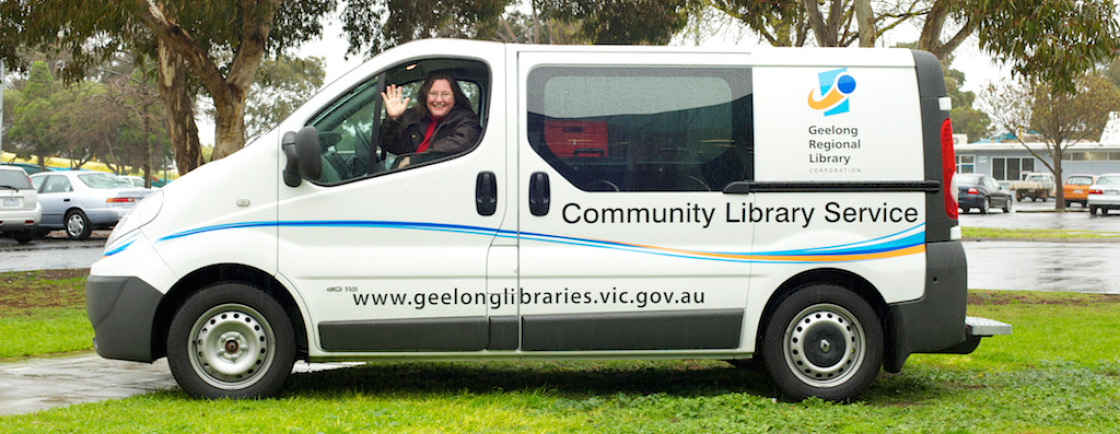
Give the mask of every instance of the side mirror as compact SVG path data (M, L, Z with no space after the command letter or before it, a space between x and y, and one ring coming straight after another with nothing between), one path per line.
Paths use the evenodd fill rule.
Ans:
M286 165L282 173L284 183L290 187L297 187L301 184L302 180L299 173L298 164L299 159L296 150L296 132L287 132L283 135L282 142L282 150L286 157Z
M296 187L300 185L303 179L314 180L321 178L322 166L319 139L317 131L312 125L303 128L298 132L286 132L282 139L282 149L287 159L286 165L283 171L283 180L288 187Z
M319 137L316 128L312 126L306 126L296 133L295 143L295 147L298 157L298 164L300 176L304 179L312 180L316 180L320 178L322 173L321 151Z

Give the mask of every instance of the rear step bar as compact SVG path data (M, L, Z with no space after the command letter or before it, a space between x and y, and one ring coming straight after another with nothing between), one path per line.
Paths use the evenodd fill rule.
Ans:
M965 340L951 347L936 351L931 353L968 354L973 352L978 346L982 338L998 335L1010 335L1013 327L1009 324L986 318L966 316L965 320L966 336Z
M965 322L966 328L966 333L968 336L985 337L989 337L997 335L1010 335L1012 331L1012 325L991 319L978 317L966 316Z

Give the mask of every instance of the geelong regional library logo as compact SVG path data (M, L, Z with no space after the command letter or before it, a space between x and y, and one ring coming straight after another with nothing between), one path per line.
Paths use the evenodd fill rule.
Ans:
M808 97L808 106L816 110L824 110L824 115L829 116L849 112L849 106L848 95L855 91L856 81L851 75L847 74L847 67L818 73L819 87L819 93L811 90Z

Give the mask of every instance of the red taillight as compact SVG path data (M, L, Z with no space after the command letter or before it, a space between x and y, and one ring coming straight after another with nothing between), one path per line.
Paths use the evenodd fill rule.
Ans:
M979 194L979 193L978 189L974 188L969 188L967 192L969 194Z
M958 190L955 177L956 163L952 135L952 129L950 119L946 118L943 122L940 133L941 144L942 168L942 187L944 195L944 203L945 211L948 217L955 220L959 218L958 209Z
M110 198L106 200L106 203L130 203L135 202L135 198L123 197L119 197L115 198Z
M1089 189L1088 195L1089 194L1102 195L1103 193L1104 192L1100 189Z

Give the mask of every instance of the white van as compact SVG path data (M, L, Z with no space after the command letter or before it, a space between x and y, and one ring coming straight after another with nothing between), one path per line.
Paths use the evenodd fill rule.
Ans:
M907 50L777 49L754 53L673 47L532 46L456 40L425 40L388 50L324 89L270 133L228 158L204 166L153 194L118 224L88 281L87 302L97 350L103 357L148 362L166 356L180 386L200 397L257 397L275 393L289 374L294 360L495 360L671 358L746 361L758 356L786 398L848 399L862 393L882 368L897 373L910 353L972 352L982 336L1010 333L1008 324L966 317L966 263L959 237L949 105L938 61L927 53ZM386 87L400 85L413 104L426 98L414 93L432 71L453 74L481 125L481 135L466 152L395 155L381 146Z

